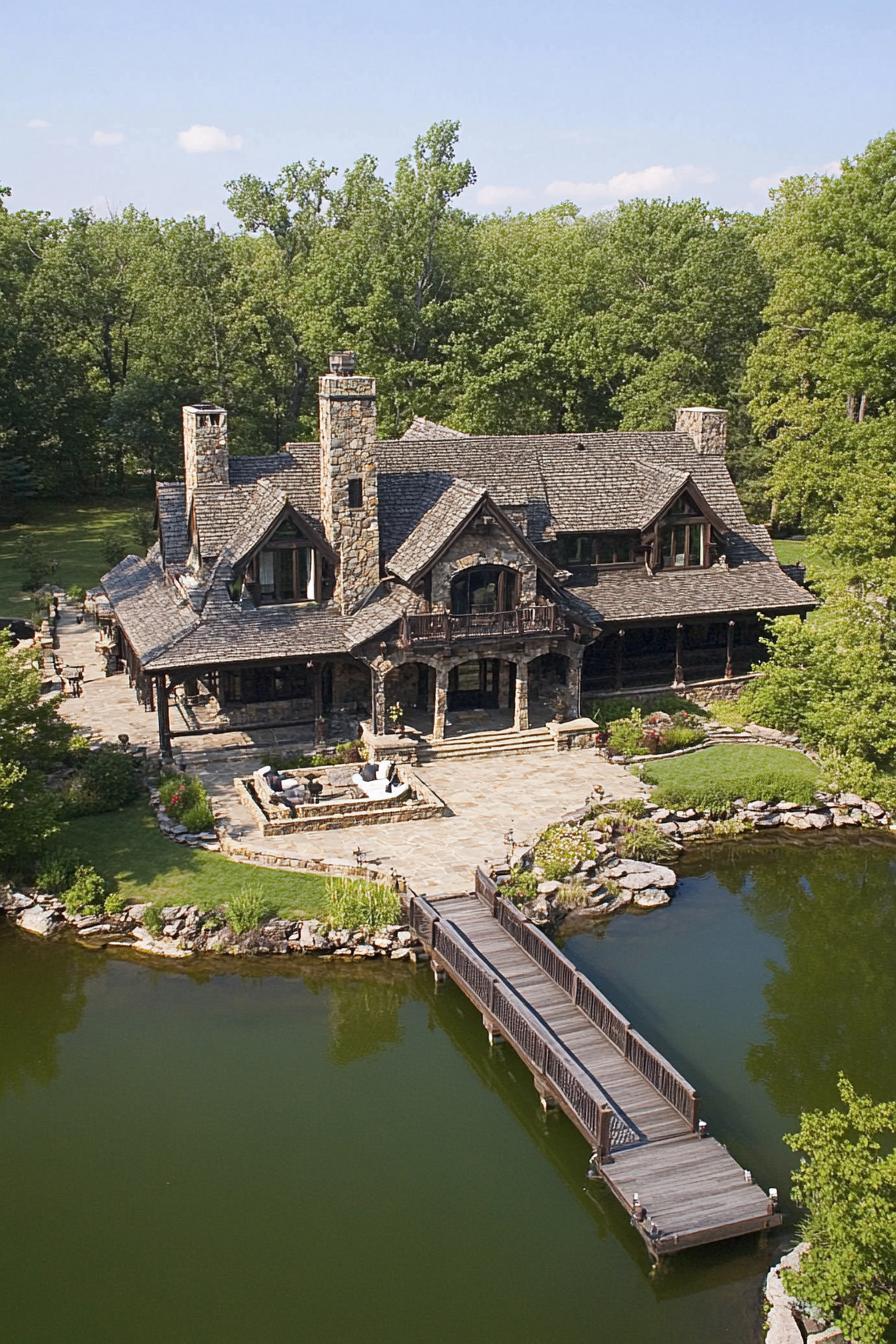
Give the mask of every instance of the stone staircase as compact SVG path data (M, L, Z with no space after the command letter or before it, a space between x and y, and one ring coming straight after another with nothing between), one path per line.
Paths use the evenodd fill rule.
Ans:
M492 757L501 755L553 750L553 739L545 726L522 731L512 729L473 732L448 738L441 742L435 743L427 739L421 740L418 757L420 764L434 761Z

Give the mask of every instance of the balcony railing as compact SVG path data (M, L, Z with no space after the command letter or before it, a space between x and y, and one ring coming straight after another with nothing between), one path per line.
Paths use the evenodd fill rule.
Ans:
M456 641L488 639L516 639L532 635L565 634L566 622L559 609L553 604L534 604L507 611L471 613L460 615L439 612L407 615L402 620L401 641L405 647L431 643L449 644Z

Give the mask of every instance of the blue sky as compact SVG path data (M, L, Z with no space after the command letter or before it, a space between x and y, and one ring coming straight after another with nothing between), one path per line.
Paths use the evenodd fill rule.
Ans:
M536 208L567 197L592 211L632 194L699 196L732 208L761 208L770 183L786 172L824 170L896 124L896 7L888 0L716 3L458 0L434 8L424 0L318 3L278 0L157 0L137 6L126 0L35 1L6 10L0 66L0 181L13 187L12 205L66 213L77 205L116 210L129 203L164 216L198 213L230 227L222 183L246 171L272 178L283 163L313 157L344 166L367 151L387 170L433 120L449 117L462 121L462 151L477 167L478 180L464 201L472 209Z

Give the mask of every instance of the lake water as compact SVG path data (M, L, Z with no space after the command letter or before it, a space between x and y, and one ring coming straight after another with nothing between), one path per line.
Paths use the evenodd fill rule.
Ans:
M453 1341L675 1344L757 1340L759 1283L780 1241L752 1239L688 1253L652 1273L640 1241L604 1187L586 1180L587 1147L562 1115L543 1116L531 1079L507 1046L490 1049L479 1019L453 985L434 988L429 970L395 966L161 966L34 940L0 929L0 1267L4 1340L11 1344L225 1344L276 1340ZM814 838L804 844L742 843L692 856L671 907L569 934L565 949L698 1087L711 1128L764 1185L786 1187L792 1156L780 1141L803 1107L831 1105L837 1069L882 1098L896 1096L896 1047L890 1028L896 944L896 848L881 841Z

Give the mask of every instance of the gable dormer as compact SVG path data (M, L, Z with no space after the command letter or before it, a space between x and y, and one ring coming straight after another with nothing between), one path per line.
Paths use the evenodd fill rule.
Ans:
M689 478L687 483L657 517L653 525L653 568L667 570L707 568L718 558L720 544L727 529L719 517L710 507L702 494Z
M261 533L251 537L237 538L231 554L233 577L230 590L235 594L245 591L257 606L299 603L321 603L332 595L335 554L326 540L310 521L286 502Z

